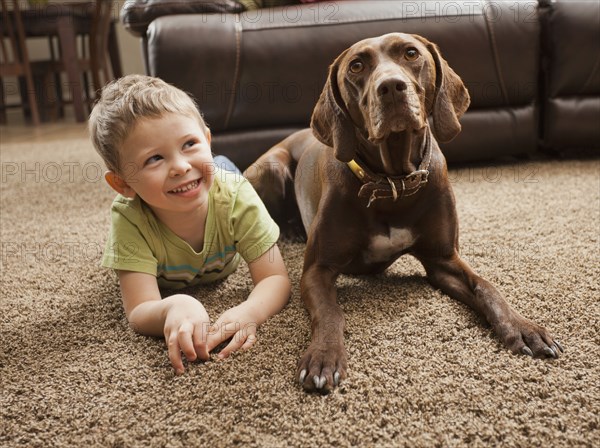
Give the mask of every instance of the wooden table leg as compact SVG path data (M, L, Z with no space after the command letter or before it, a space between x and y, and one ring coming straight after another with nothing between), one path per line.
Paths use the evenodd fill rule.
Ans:
M81 72L78 62L76 40L73 25L72 18L68 17L59 17L57 20L58 33L61 49L61 55L67 76L69 85L72 95L75 117L77 122L84 122L86 119L83 106Z

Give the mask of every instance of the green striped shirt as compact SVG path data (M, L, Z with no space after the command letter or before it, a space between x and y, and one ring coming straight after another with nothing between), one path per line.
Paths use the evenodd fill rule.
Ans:
M112 224L101 265L113 269L147 273L156 276L160 288L174 289L216 281L230 275L237 267L242 256L248 263L261 256L275 244L279 236L279 228L267 212L265 207L250 183L240 175L217 169L214 182L209 193L209 203L204 234L204 244L201 252L196 252L191 246L158 220L150 208L137 196L132 200L118 194L113 202L111 212Z

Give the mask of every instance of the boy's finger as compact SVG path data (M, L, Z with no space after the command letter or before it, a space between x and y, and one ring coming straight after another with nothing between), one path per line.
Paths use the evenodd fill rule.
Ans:
M218 358L222 359L226 358L233 352L238 350L242 346L245 340L239 333L234 335L230 343L218 354Z
M207 346L208 328L208 324L203 322L194 326L193 338L193 342L196 355L202 360L205 361L210 358L209 353Z
M209 352L216 348L222 343L233 336L240 327L234 323L223 321L222 322L221 317L214 325L209 328L208 345L208 350Z
M247 350L251 348L254 344L256 342L257 338L255 334L249 334L244 343L241 347L241 350Z
M222 338L223 336L216 325L212 325L214 326L209 327L206 342L207 340L207 348L209 352L210 352L222 342Z
M181 351L185 354L186 358L190 361L194 361L197 357L192 338L194 327L190 322L184 322L180 327L177 334L178 342Z
M172 331L169 335L167 339L168 356L172 365L177 375L183 373L184 369L181 357L181 353L179 345L177 338L177 331Z

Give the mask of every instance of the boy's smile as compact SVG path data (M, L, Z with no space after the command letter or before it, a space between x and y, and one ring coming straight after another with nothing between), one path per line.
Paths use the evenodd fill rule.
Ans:
M189 220L189 213L202 210L206 214L208 192L214 180L215 169L210 147L210 133L204 130L200 123L194 118L174 113L168 113L158 118L144 118L139 121L124 141L120 149L121 174L109 173L106 180L120 193L131 198L137 195L150 207L161 220L167 224L184 212Z
M185 197L193 197L199 190L201 179L197 179L176 188L168 192L171 194L178 195Z

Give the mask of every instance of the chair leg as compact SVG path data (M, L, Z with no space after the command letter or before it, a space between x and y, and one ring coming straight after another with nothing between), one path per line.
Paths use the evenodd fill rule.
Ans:
M92 68L93 87L94 93L94 95L96 98L102 88L103 85L100 80L100 68L94 65L93 63Z
M61 48L61 53L67 74L70 90L71 88L76 121L80 122L84 122L86 118L84 113L83 104L81 74L81 70L77 59L75 33L74 33L72 21L68 18L61 17L57 20L58 24L58 31Z
M33 77L33 81L36 92L36 102L38 106L38 110L41 122L48 122L48 115L47 113L48 109L46 89L45 76L41 74L34 72Z
M34 83L32 70L25 41L25 36L18 2L12 2L14 21L9 21L6 14L7 6L5 1L2 1L2 24L8 27L8 36L12 44L11 64L15 70L16 74L19 78L21 97L23 110L26 111L26 102L29 106L28 113L29 111L32 121L35 126L40 125L40 119L38 110L37 97ZM2 51L3 59L7 59L7 52L4 43L4 33L1 33L0 38L2 41ZM21 81L20 77L24 78L24 85ZM14 31L11 23L14 23Z
M58 87L55 82L55 78L52 72L49 70L43 75L42 86L45 93L44 98L44 106L47 113L46 118L51 121L56 121L60 115L61 102L57 92Z
M6 106L5 102L4 83L1 77L0 80L0 124L6 124L7 122Z
M56 71L53 76L55 86L54 91L56 95L56 104L53 110L57 112L56 118L64 118L64 102L62 88L62 81L60 72ZM59 55L57 59L55 48L54 36L49 36L48 40L49 40L50 57L52 63L59 63L61 56L59 47Z
M26 81L25 82L24 76L21 75L17 77L17 81L20 100L21 110L22 108L22 114L25 121L29 121L31 118L31 111L29 107L29 98Z
M82 74L83 78L83 83L84 87L83 87L85 98L85 102L89 113L91 113L92 105L92 99L90 93L90 88L89 75L88 70L84 69ZM81 51L82 58L85 60L89 60L86 50L89 46L90 37L82 36L81 41L82 45L81 46L82 50ZM88 44L85 44L87 40Z
M123 76L122 71L121 60L118 42L116 32L115 24L111 21L109 33L109 38L108 42L110 59L113 78L119 78Z
M32 123L37 127L40 123L40 119L35 91L35 88L31 74L30 72L26 79L28 93L29 105L31 113L31 117Z
M37 98L36 89L30 68L28 67L23 75L18 77L19 87L24 118L31 121L37 127L40 123L40 117Z

